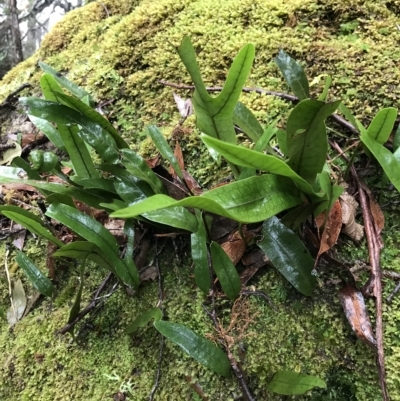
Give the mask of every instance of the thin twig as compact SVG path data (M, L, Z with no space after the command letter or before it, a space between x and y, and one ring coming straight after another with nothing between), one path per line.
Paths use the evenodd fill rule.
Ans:
M247 93L255 92L259 94L275 96L289 101L296 104L299 100L297 97L286 93L271 91L256 87L255 88L249 87L242 88L242 92ZM353 125L337 114L332 114L330 117L337 123L343 127L347 129L354 134L358 135L358 130ZM196 86L190 85L178 84L170 82L163 80L158 80L160 84L182 90L194 90ZM206 87L207 92L221 92L224 87L216 86L214 87Z
M66 325L57 332L57 334L64 334L71 330L72 327L81 320L90 312L103 300L99 297L101 293L105 288L112 276L112 274L110 271L97 290L92 301L78 314L74 320Z
M352 168L352 173L357 180L359 191L360 204L362 211L369 253L371 268L371 275L365 287L366 291L375 296L376 302L376 326L375 331L377 343L377 351L378 371L380 384L383 396L383 400L388 401L389 398L387 390L384 353L383 340L383 313L382 290L382 277L380 263L380 248L378 244L377 236L372 220L366 194L363 188L359 183L354 166Z
M390 303L393 299L396 294L400 291L400 282L398 282L397 286L395 288L389 296L388 295L387 301Z
M4 101L0 104L0 107L4 107L9 105L8 104L12 102L17 94L23 90L27 88L32 87L32 85L28 83L24 83L19 87L8 95Z
M264 291L260 290L251 291L249 290L243 290L242 289L241 294L251 296L258 296L265 299L270 305L274 310L277 310L276 306L274 304L271 299Z

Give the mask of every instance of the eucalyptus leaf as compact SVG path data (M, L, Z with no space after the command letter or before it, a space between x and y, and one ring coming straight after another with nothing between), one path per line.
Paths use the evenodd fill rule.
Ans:
M314 261L302 242L295 233L280 222L278 218L274 216L264 222L262 228L263 239L257 243L257 244L280 273L299 291L304 295L311 296L316 280L312 273Z
M39 269L31 260L31 259L22 252L18 250L16 258L16 261L21 268L27 276L29 280L35 288L38 291L42 294L46 296L51 296L53 292L53 285L51 282Z
M208 340L182 325L176 323L159 320L154 322L155 328L165 337L179 346L188 354L204 366L221 375L227 377L231 377L231 365L225 353L218 347Z

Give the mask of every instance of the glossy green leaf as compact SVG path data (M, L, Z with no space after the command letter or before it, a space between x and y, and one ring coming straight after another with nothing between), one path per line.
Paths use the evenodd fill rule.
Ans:
M56 168L57 164L59 163L58 158L54 153L50 152L45 152L41 150L32 150L29 155L29 159L32 165L32 167L35 171L44 172L49 172Z
M44 238L59 246L64 246L63 242L53 236L49 230L43 226L43 223L38 223L36 219L34 218L27 217L25 213L16 212L12 211L4 211L0 212L5 216L23 226L32 233Z
M73 322L75 318L79 315L81 300L83 288L84 280L84 276L86 264L86 258L84 258L81 263L80 267L79 282L78 292L77 293L73 304L70 310L68 321L68 323L69 323ZM75 326L72 326L69 331L69 332L73 333L74 331Z
M210 341L199 335L183 325L171 322L159 320L154 323L155 328L165 337L179 346L188 354L193 358L206 367L219 374L226 377L230 377L231 373L231 365L225 353Z
M73 176L72 178L71 176L71 181L85 188L92 189L98 189L113 193L117 193L116 192L114 185L115 181L110 179L98 178L82 178L77 176Z
M223 290L229 299L234 300L239 296L241 288L241 284L239 275L236 268L227 254L217 242L213 241L210 246L212 265L215 272L219 280Z
M28 219L32 220L41 225L45 228L45 226L42 220L38 215L34 214L31 212L20 207L12 205L0 205L0 213L3 213L3 211L7 212L11 212L22 215L20 216L22 217L23 216Z
M59 94L63 92L63 91L61 87L57 82L52 75L46 73L41 76L40 81L40 85L44 96L46 100L49 100L54 102L63 103L58 97Z
M397 115L397 109L392 107L388 107L380 110L376 115L370 124L367 130L367 134L373 139L379 143L382 144L386 143L394 127L396 121Z
M308 81L304 71L303 67L299 64L284 51L280 50L277 57L274 59L277 65L284 77L289 86L292 90L295 95L301 100L306 99L310 97Z
M96 245L90 242L86 241L75 241L66 245L65 245L52 254L52 257L64 257L76 259L87 259L92 261L103 268L116 274L114 267L110 263L107 258L104 252Z
M373 139L367 134L361 134L361 140L363 144L364 144L377 160L392 183L399 192L400 190L400 161L397 157L381 144Z
M44 133L47 137L57 148L61 150L66 151L66 149L61 137L57 129L48 121L44 119L36 117L32 115L28 115L28 116L30 120L35 126L37 128Z
M362 133L366 133L366 129L365 128L361 123L352 113L342 102L338 107L338 109L345 117L351 124L354 128L359 130Z
M89 93L74 83L70 81L56 70L45 63L43 62L38 62L39 66L47 73L52 75L59 84L60 85L79 98L82 98L88 96L91 100L91 97Z
M135 228L133 220L129 219L128 218L125 222L124 227L124 233L127 237L126 248L124 257L124 261L125 263L128 267L130 271L137 271L137 269L134 261L135 241ZM135 279L139 282L140 280L139 276Z
M114 183L114 186L118 195L120 196L122 200L128 204L133 204L138 202L147 198L146 194L142 190L138 185L129 181L121 180Z
M62 93L58 95L66 104L82 113L82 115L93 121L103 128L107 133L111 135L117 145L119 149L125 148L129 148L129 146L114 127L108 120L95 110L80 100Z
M70 126L62 124L58 124L58 131L66 149L76 175L83 178L94 178L99 177L99 173L95 169L92 159L85 143L78 134L79 130L77 126Z
M103 225L91 217L69 206L62 204L52 203L45 214L53 218L71 229L86 240L95 244L104 252L108 259L114 267L117 275L124 282L136 288L139 283L139 275L135 266L127 266L125 262L121 260L118 254L118 246L115 238Z
M28 178L34 180L40 180L42 179L40 175L35 171L31 168L31 166L25 160L20 157L18 157L13 159L12 163L12 167L17 167L24 170L25 171Z
M128 335L129 334L136 331L139 328L141 328L147 325L151 320L160 321L162 318L162 313L161 309L157 308L153 308L148 311L143 313L137 317L135 319L126 329L125 331Z
M287 132L281 129L277 129L276 136L280 150L286 157L288 153L287 146Z
M289 160L288 165L299 175L311 184L315 181L317 174L321 172L325 163L328 147L326 131L324 120L334 112L341 102L325 103L315 100L308 99L301 102L292 110L287 123L287 148Z
M255 52L254 45L250 44L243 47L235 59L229 71L226 82L221 93L216 98L209 95L204 85L196 59L196 54L189 37L185 36L178 50L179 55L186 67L196 87L192 100L197 120L197 124L200 130L210 136L232 143L236 143L236 135L233 126L233 112L251 68Z
M314 261L302 242L295 233L280 222L278 218L274 216L264 222L262 228L263 239L257 244L271 261L275 268L299 291L305 295L310 296L316 283L316 280L312 273Z
M154 125L150 125L148 128L149 135L150 135L155 145L162 156L162 157L170 162L177 176L183 179L183 175L179 165L178 161L170 147L164 137L160 130Z
M237 102L234 111L233 117L233 121L241 130L245 132L248 137L255 142L259 140L262 135L264 130L252 112L241 102Z
M326 75L325 83L323 92L321 94L318 98L319 101L326 101L326 100L328 93L330 87L332 83L332 79L330 75Z
M288 164L282 160L274 156L268 155L236 145L225 143L205 135L201 135L201 139L207 144L212 147L224 157L231 162L237 165L251 168L287 177L293 180L304 193L314 194L314 191L311 186L307 182L288 166Z
M281 371L276 373L271 381L268 386L268 390L277 394L286 395L296 395L303 394L312 389L316 387L321 388L326 388L326 382L316 376L312 376L290 371Z
M393 152L396 152L400 147L400 124L399 124L394 135L393 142Z
M155 210L176 206L180 206L197 208L242 222L257 222L262 221L282 211L295 206L302 202L297 189L291 184L290 180L272 175L263 175L231 183L222 187L218 187L199 196L193 196L177 201L170 197L165 195L156 195L123 209L112 213L111 216L124 218L133 217Z
M182 206L178 206L165 209L152 211L142 215L148 220L162 224L176 228L186 230L192 232L196 232L198 228L197 220L195 216Z
M294 231L298 229L301 225L303 223L313 214L316 209L320 206L321 202L312 202L314 203L309 203L298 206L289 212L281 219L281 223L288 227L290 229Z
M121 152L123 158L122 163L130 173L132 173L134 176L147 182L155 193L164 193L165 191L162 183L155 173L150 169L143 158L133 151L129 149L123 149Z
M46 296L51 296L53 292L53 285L49 279L41 272L35 264L31 261L29 257L22 252L18 251L16 257L16 261L21 268L25 273L30 281L37 291Z
M209 263L208 261L207 238L207 234L204 223L202 213L196 210L196 215L198 223L198 229L196 233L191 234L191 254L194 265L194 269L195 279L197 285L207 296L209 293L211 284Z

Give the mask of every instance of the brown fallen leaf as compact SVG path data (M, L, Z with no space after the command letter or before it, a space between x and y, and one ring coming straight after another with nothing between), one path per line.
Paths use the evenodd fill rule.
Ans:
M160 156L159 154L155 157L150 159L146 159L145 161L149 168L153 169L154 168L160 164Z
M376 340L373 332L372 327L365 304L363 295L357 288L349 284L340 290L339 295L346 317L350 324L354 332L358 338L373 348L376 349Z
M373 219L375 230L378 235L381 233L384 227L385 223L385 218L383 213L379 205L375 199L374 198L371 192L367 192L367 193L369 197L369 203L371 212Z
M330 211L327 219L325 225L321 238L319 250L317 258L323 253L327 251L335 245L338 239L341 230L342 224L342 211L341 206L339 201L337 200L333 205ZM324 214L324 221L325 219L325 212Z
M252 231L248 231L244 226L243 231L244 240L238 231L231 234L226 242L222 243L221 246L229 257L234 265L236 265L245 253L246 249L246 244L253 239L255 235Z
M187 171L183 170L182 171L183 177L186 184L189 190L195 195L201 195L203 191L199 184L197 182Z
M150 266L140 272L140 281L154 281L158 276L158 272L156 266Z
M174 154L178 162L179 166L182 169L180 170L185 170L184 160L182 150L180 145L178 141L176 141L174 152Z
M352 239L357 242L363 238L364 234L364 227L356 222L355 221L355 216L358 205L353 196L349 195L346 191L339 197L339 199L342 209L342 221L343 225L342 232L347 235Z

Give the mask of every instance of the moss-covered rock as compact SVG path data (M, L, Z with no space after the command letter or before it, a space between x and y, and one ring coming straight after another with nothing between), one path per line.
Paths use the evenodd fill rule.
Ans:
M235 55L244 44L252 41L256 46L256 58L248 85L276 91L288 91L272 59L281 47L303 64L310 78L329 73L333 76L332 97L340 97L363 121L369 121L375 111L384 106L397 106L400 90L398 69L400 32L397 28L398 1L367 1L251 0L165 0L153 1L105 0L91 3L70 13L46 36L39 51L8 73L0 83L0 101L24 82L30 82L34 87L30 94L38 94L39 70L36 64L40 59L66 74L68 78L83 86L99 101L112 101L105 109L109 118L133 146L141 145L142 151L152 152L143 129L148 122L157 122L168 135L179 119L170 89L160 84L159 79L190 84L190 79L174 48L186 33L192 38L206 85L221 85ZM0 334L0 400L108 400L121 389L132 400L147 400L153 384L158 359L159 337L150 325L133 336L125 335L124 328L135 316L157 303L157 283L146 284L133 299L120 291L111 296L76 343L54 333L67 322L77 280L74 268L60 274L55 298L44 301L11 330L7 329L5 313L8 303L8 285L3 273L0 281L2 313L2 328ZM233 351L242 362L250 386L259 400L282 400L266 391L267 384L276 370L289 369L317 375L327 380L328 388L295 399L368 401L380 398L380 391L372 352L355 338L345 320L337 298L337 288L326 286L321 277L321 287L311 300L300 296L274 270L263 270L253 283L258 288L267 292L274 302L276 310L260 299L240 300L236 306L240 311L239 320L228 333L234 340ZM240 391L234 379L221 379L186 356L178 348L167 342L163 359L160 385L155 400L199 400L194 388L201 391L212 400L240 400ZM215 336L213 327L202 307L205 298L194 286L189 262L175 267L172 255L162 256L162 267L165 290L165 310L170 319L187 325L199 333ZM400 400L400 327L399 300L395 298L392 304L385 306L385 339L389 390L393 400ZM204 153L199 153L199 142L189 120L188 130L181 139L189 169L204 183L216 174L216 168ZM241 98L265 123L288 112L289 105L281 99L250 93ZM391 212L392 221L384 236L388 249L383 251L383 266L400 271L396 214ZM86 275L84 302L88 302L105 273L93 267ZM366 259L365 246L356 251L352 244L342 248L349 261ZM226 329L236 312L230 304L218 301ZM30 244L30 256L45 270L45 257L41 247ZM385 295L393 289L394 283L386 281ZM316 93L322 89L315 84L311 89ZM0 255L4 254L5 246L1 244Z

